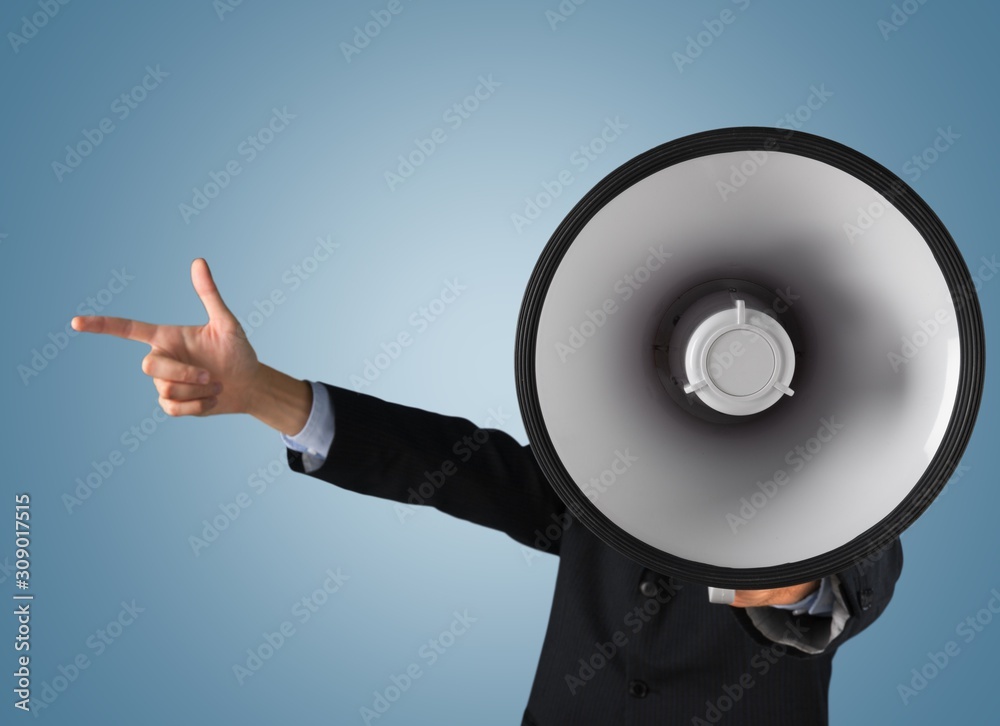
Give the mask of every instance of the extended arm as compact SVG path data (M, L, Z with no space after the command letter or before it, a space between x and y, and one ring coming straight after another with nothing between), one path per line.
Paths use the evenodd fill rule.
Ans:
M567 510L544 478L530 450L499 430L477 427L466 419L431 413L322 383L336 410L350 422L326 452L312 452L319 468L306 470L301 452L289 450L289 466L347 488L389 499L433 506L452 515L506 532L523 544L530 544L535 533ZM191 263L191 281L209 316L207 324L186 326L158 325L109 316L76 316L71 323L76 330L113 335L147 343L152 348L141 364L143 371L153 379L164 412L172 416L248 413L287 436L300 434L313 408L313 388L309 381L295 379L259 362L238 321L222 300L205 260L198 258ZM795 602L816 583L784 593L740 591L748 599L740 604L776 605Z
M339 423L333 442L318 468L307 469L302 452L288 448L288 463L294 471L306 473L343 488L399 502L431 506L456 517L504 532L528 547L537 537L537 530L543 529L566 510L547 481L530 450L501 430L479 427L464 418L439 414L394 403L321 382ZM548 551L558 554L558 546Z

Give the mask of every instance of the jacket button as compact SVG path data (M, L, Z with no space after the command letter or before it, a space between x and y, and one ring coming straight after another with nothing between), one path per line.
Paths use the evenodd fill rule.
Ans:
M644 596L653 597L657 595L659 591L658 586L653 581L645 580L640 585L640 591Z
M647 696L649 691L648 685L644 681L638 680L633 680L629 682L628 690L630 695L636 698L643 698Z

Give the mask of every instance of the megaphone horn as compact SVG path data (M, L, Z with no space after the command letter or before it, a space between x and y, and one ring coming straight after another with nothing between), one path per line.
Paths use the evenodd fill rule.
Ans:
M982 317L971 276L954 241L930 207L896 175L858 151L816 135L768 128L744 127L708 131L677 139L636 156L605 177L576 204L546 244L527 285L518 322L515 361L519 405L534 455L555 490L586 527L607 544L649 569L720 589L765 589L814 580L850 567L902 532L928 507L954 470L969 440L981 400L985 367ZM595 494L589 483L619 452L629 456L615 484Z

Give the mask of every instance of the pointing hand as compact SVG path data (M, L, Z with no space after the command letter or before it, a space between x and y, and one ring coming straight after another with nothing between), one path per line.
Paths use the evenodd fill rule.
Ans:
M222 300L206 261L198 257L191 264L191 281L209 316L207 324L185 326L152 324L124 318L105 316L75 316L71 322L74 329L83 332L107 334L147 343L152 348L142 361L142 371L152 377L164 412L172 416L247 413L261 365L240 324Z

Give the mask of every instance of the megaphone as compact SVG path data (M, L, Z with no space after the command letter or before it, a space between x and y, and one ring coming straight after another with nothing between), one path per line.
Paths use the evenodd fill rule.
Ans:
M720 590L776 588L826 577L862 561L899 535L931 504L957 466L974 426L982 395L985 366L982 316L972 278L952 237L928 205L900 178L862 153L820 136L771 128L743 127L706 131L665 143L624 163L587 192L555 230L535 265L519 312L515 356L518 401L532 450L554 489L577 519L605 543L645 567Z

